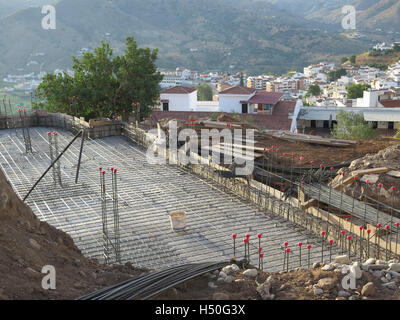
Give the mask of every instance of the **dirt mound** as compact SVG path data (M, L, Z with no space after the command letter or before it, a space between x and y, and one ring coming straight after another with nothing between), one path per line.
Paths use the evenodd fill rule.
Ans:
M400 203L397 201L393 201L393 192L398 198L400 189L400 145L397 141L397 144L388 147L374 154L369 154L353 161L349 167L340 169L337 176L333 180L334 185L343 181L346 177L353 176L359 176L360 179L356 181L352 181L352 187L356 189L359 193L365 194L379 201L385 202L387 204L396 208L400 208ZM383 172L373 172L364 175L361 173L365 170L375 169L373 168L388 168ZM395 187L395 191L391 191L392 187Z
M234 122L238 122L238 119L235 118L226 114L222 114L218 116L217 120L220 122L225 122L229 123Z
M140 274L146 271L132 268L129 264L122 266L107 266L99 264L96 260L90 260L84 257L74 243L71 237L65 233L37 219L29 207L24 204L16 195L3 174L0 170L0 274L0 299L73 299L96 290L125 280L132 276ZM42 285L42 279L46 274L41 273L43 267L49 265L56 269L56 290L43 290Z

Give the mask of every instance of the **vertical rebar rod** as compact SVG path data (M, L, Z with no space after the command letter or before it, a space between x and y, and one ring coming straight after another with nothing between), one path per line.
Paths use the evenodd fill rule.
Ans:
M86 130L84 128L82 133L81 140L81 144L80 148L78 161L76 175L75 180L75 184L79 183L78 182L80 168L82 155L84 143Z
M61 173L61 169L60 160L58 160L55 164L55 168L57 181L60 187L62 187ZM54 137L54 143L55 157L58 158L59 154L58 134L57 132L56 132L53 133Z

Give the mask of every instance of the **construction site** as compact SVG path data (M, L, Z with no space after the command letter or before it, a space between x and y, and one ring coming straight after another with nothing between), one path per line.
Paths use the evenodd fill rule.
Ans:
M29 113L19 109L19 115L0 116L0 166L18 197L30 207L38 219L68 234L85 257L110 265L127 263L144 270L184 270L183 266L198 265L198 276L220 269L233 261L245 269L250 267L270 273L308 268L319 263L331 263L336 256L345 255L357 262L371 258L387 261L398 259L400 254L399 237L400 214L398 189L400 177L400 149L397 141L388 137L363 142L332 139L277 131L261 131L227 117L212 121L208 119L192 119L178 123L178 130L190 128L201 134L201 129L256 129L252 146L217 143L207 148L206 158L200 147L196 153L188 148L189 141L177 142L182 153L198 160L196 164L180 163L150 164L145 153L161 135L153 134L163 129L169 139L168 125L172 119L156 121L150 118L141 123L128 123L116 120L92 120L88 122L63 114L51 114L44 111ZM231 165L214 162L226 154L254 161L254 171L246 175L236 175ZM182 229L174 228L172 218L178 211L185 214L185 225ZM148 298L161 294L172 286L165 284L165 290L148 291ZM155 151L168 157L168 145ZM174 283L179 284L194 277L192 272L189 276ZM120 297L140 298L138 293ZM375 153L382 153L382 158L373 159ZM245 154L251 148L252 156ZM360 161L365 156L368 161Z

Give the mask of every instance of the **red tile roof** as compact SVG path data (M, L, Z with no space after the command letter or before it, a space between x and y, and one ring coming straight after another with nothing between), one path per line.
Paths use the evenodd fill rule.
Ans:
M400 108L400 100L382 100L380 101L379 102L386 108Z
M243 87L239 86L236 86L229 88L220 92L219 94L231 94L244 95L248 95L254 93L256 90L252 88Z
M277 92L271 92L261 91L263 92L258 92L252 97L249 100L245 101L241 101L241 103L260 104L264 104L275 105L281 98L284 94L285 93Z
M197 89L190 87L178 86L174 86L174 87L166 89L161 92L161 94L188 94L193 92L197 90Z

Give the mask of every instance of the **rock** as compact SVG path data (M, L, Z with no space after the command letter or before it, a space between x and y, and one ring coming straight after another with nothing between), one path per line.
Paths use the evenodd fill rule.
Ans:
M375 184L378 180L379 179L379 175L377 174L368 174L370 175L365 175L360 179L362 182L366 182L366 180L369 180L371 184ZM366 166L366 164L363 165Z
M7 300L10 298L5 294L4 289L0 288L0 300Z
M224 282L225 280L225 278L221 277L220 276L217 280L218 283Z
M387 266L383 265L376 264L372 264L368 266L369 270L383 270L387 268Z
M377 259L371 258L367 259L363 264L364 265L368 265L375 264L376 260Z
M315 269L320 267L320 263L318 262L314 263L313 262L312 268Z
M351 296L347 299L350 300L360 300L360 297L358 295L354 295L352 296Z
M73 287L76 289L82 289L86 287L82 282L77 282L73 284Z
M230 265L230 266L233 272L236 272L240 270L240 268L235 264L234 264Z
M364 296L373 296L375 294L376 290L376 288L373 282L368 282L368 283L364 285L361 291L361 294Z
M340 290L338 293L338 297L346 297L346 298L352 295L348 292L343 290Z
M390 282L382 284L382 287L388 288L392 290L396 290L397 288L396 282L392 281L394 282Z
M333 288L336 284L336 281L332 278L323 278L318 281L317 286L318 287L324 290L329 290Z
M386 266L387 268L388 264L386 261L381 260L377 260L375 264L378 265Z
M389 281L387 278L383 277L381 277L381 281L384 283L388 283Z
M219 278L226 278L227 276L228 275L224 272L222 270L219 274Z
M345 264L350 264L351 262L348 255L339 255L341 256L336 256L334 261L336 262L334 263Z
M40 250L41 248L41 247L36 240L32 239L30 239L29 242L32 247L37 250Z
M394 170L387 172L386 174L393 177L400 178L400 172L398 171L392 171Z
M400 264L398 263L390 263L389 266L389 270L391 271L400 272Z
M227 266L223 268L219 275L221 276L221 273L225 274L225 276L230 274L234 271L233 270L231 266Z
M209 282L208 285L209 287L215 289L213 288L217 288L217 287L213 282Z
M275 281L272 275L268 277L266 281L267 283L268 281L271 285L275 283Z
M393 271L389 271L389 273L390 273L392 277L397 278L399 278L400 277L400 273Z
M245 276L251 278L256 278L258 274L258 273L257 269L248 269L244 271L243 274Z
M227 294L219 292L213 294L212 300L230 300L230 298Z
M333 265L330 265L329 264L325 265L325 266L321 268L321 270L326 271L331 271L335 269Z
M230 276L225 277L224 280L225 283L231 283L236 279L234 277L229 275Z
M263 300L270 300L271 298L270 290L271 288L271 284L269 281L265 281L264 283L259 285L256 290L260 295Z
M341 296L335 298L337 299L334 300L346 300L346 298L344 297L339 297Z
M245 282L247 280L241 279L236 279L235 282L236 283L240 284L241 283Z
M385 276L386 279L390 281L392 278L391 274L390 273L386 273Z
M321 295L323 294L323 290L321 288L315 287L313 289L314 294L317 295Z

